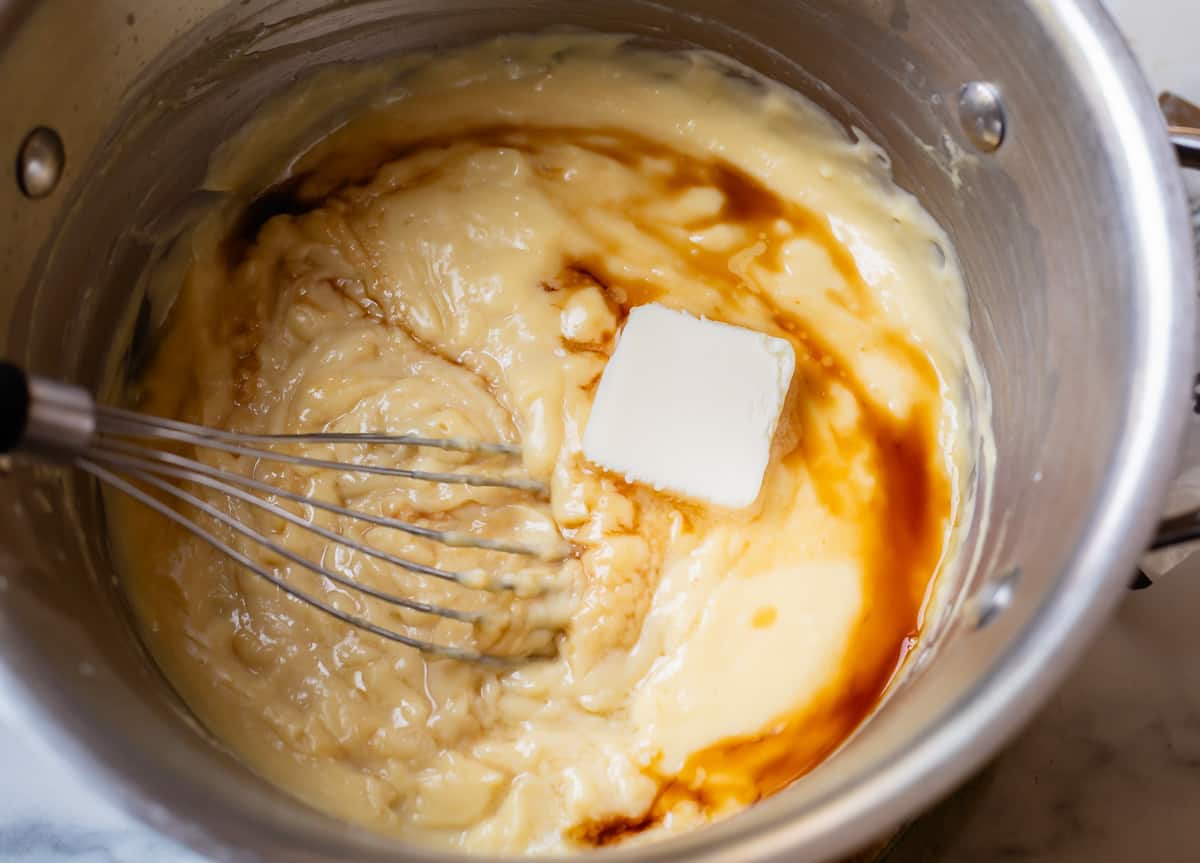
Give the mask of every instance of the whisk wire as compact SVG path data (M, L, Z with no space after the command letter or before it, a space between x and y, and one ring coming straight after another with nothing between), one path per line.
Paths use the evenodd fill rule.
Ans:
M136 461L139 468L197 482L227 493L234 494L227 484L234 483L261 493L274 496L381 527L397 530L451 547L466 547L550 559L562 556L559 549L540 549L524 544L491 539L456 531L443 531L392 518L359 511L304 495L239 474L215 468L193 459L173 453L142 448L119 441L106 441L89 454L111 458L119 454ZM428 575L462 583L463 579L456 574L396 558L382 558L392 563ZM372 555L376 552L365 545L335 535L326 537ZM202 475L218 481L220 485L199 479L196 475ZM260 498L241 498L254 505ZM305 522L299 526L315 529L315 525Z
M271 448L283 444L345 444L404 447L432 447L461 452L513 456L521 451L511 444L372 433L257 434L227 431L96 404L92 395L84 388L26 374L19 366L0 361L0 453L16 452L39 461L71 465L146 506L295 599L346 624L418 650L462 660L508 664L531 656L497 656L468 648L431 642L414 636L412 626L403 618L393 629L342 609L290 583L271 567L255 561L196 520L207 517L275 555L365 600L377 600L395 608L472 623L481 622L483 613L450 608L376 588L294 553L197 494L197 486L239 501L324 539L416 574L450 581L474 589L515 589L526 586L514 577L487 578L481 570L454 572L408 560L319 525L279 504L284 500L301 506L309 516L315 509L382 528L395 529L448 546L477 548L555 561L565 558L570 548L565 541L531 543L488 538L472 532L440 530L324 501L246 475L240 470L226 470L154 445L169 442L215 450L250 459L349 473L365 473L447 484L507 488L547 496L547 485L527 477L450 472L431 472L310 457Z
M144 428L118 418L98 424L97 429L100 434L174 441L218 450L232 454L276 462L321 469L347 471L439 483L515 489L545 495L546 487L544 483L529 478L429 471L356 463L349 463L297 455L243 444L221 437L198 434L194 431L157 425ZM331 440L324 435L315 434L303 436L308 442L338 443L346 440ZM264 436L268 441L277 443L298 442L291 437Z
M474 661L489 661L497 658L471 650L416 639L398 631L381 627L364 618L341 610L314 597L279 577L195 522L106 468L86 458L77 458L75 464L81 469L152 509L224 554L253 573L263 578L288 595L343 622L384 638L419 650L461 660ZM216 517L220 517L218 512L197 498L147 474L138 478ZM362 590L363 586L336 576L334 580Z
M146 429L159 429L194 435L198 438L250 443L352 443L436 448L446 450L473 453L488 453L519 456L522 450L516 445L455 438L430 438L421 436L372 433L321 432L314 433L260 434L217 429L186 422L148 415L125 409L98 405L96 411L98 430L113 431L120 425L127 430L119 433L134 434L140 437L153 437L154 433Z

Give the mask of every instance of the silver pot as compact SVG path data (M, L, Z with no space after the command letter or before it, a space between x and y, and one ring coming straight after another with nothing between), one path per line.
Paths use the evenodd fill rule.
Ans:
M24 153L24 188L0 182L5 279L0 291L0 352L34 370L99 388L120 364L136 363L154 316L128 327L127 309L138 308L139 277L208 198L200 189L207 158L268 96L311 67L559 24L641 33L666 47L689 42L725 52L806 94L887 148L899 183L915 193L948 231L960 255L970 291L974 338L990 376L998 459L994 488L978 487L982 505L943 617L934 621L903 685L837 756L791 788L734 818L689 836L636 850L598 852L613 859L814 861L853 849L945 793L999 748L1043 701L1106 619L1146 545L1172 472L1188 408L1194 324L1192 242L1176 159L1150 93L1120 37L1098 3L1087 0L893 0L773 0L651 2L647 0L243 0L226 8L219 0L92 2L0 2L2 144L15 155L29 129L46 125ZM219 859L311 861L419 860L435 857L314 813L251 773L205 734L154 668L135 636L110 562L95 488L66 473L16 465L4 476L0 523L0 687L88 780L150 824Z

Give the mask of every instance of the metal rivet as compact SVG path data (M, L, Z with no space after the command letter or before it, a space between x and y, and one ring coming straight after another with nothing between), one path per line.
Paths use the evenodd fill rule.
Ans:
M1006 131L1006 120L1004 107L999 90L993 84L975 81L963 86L959 94L959 119L966 137L975 148L982 152L993 152L999 148L1003 142Z
M17 179L22 192L27 197L33 199L44 198L54 190L60 181L65 163L65 150L61 136L53 129L46 127L37 127L27 135L20 148L17 160Z
M993 579L984 585L972 601L973 625L975 629L982 629L995 620L999 614L1009 608L1015 596L1016 587L1022 575L1020 567L1014 567Z

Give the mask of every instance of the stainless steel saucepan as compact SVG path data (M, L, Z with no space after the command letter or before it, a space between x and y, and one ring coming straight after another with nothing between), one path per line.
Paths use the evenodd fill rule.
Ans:
M1127 584L1154 528L1190 408L1194 329L1192 240L1175 152L1150 92L1113 24L1095 0L434 0L0 0L0 144L17 163L18 176L0 184L0 354L34 371L98 389L118 367L136 363L156 320L140 297L142 272L169 253L171 241L211 196L201 185L209 157L268 97L314 67L559 25L638 33L667 48L691 43L724 52L797 89L887 147L898 182L917 195L952 236L968 282L975 340L989 373L998 453L994 485L976 487L981 503L943 615L933 622L905 681L848 747L793 787L714 827L645 848L596 852L612 859L814 861L851 850L945 793L994 752L1043 701L1105 620ZM108 555L96 489L69 474L6 465L0 495L0 689L91 782L147 822L219 860L380 861L435 859L432 855L319 815L255 776L205 734L154 668L135 635Z

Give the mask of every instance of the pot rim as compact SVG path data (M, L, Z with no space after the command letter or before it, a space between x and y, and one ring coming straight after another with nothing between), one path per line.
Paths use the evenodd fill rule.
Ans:
M1132 247L1140 253L1131 271L1144 302L1137 310L1131 392L1118 442L1086 527L1082 530L1051 598L1024 628L1001 659L960 700L947 708L944 722L929 724L910 746L869 772L850 776L797 819L785 800L773 797L736 819L652 845L591 852L610 860L746 861L791 859L799 846L815 860L849 852L934 802L974 772L1025 725L1079 659L1111 615L1155 525L1175 468L1186 426L1193 369L1196 278L1192 230L1179 167L1151 91L1132 53L1100 0L1051 0L1031 5L1063 52L1063 59L1080 78L1096 82L1088 94L1093 112L1104 118L1113 138L1103 141L1127 204ZM37 686L0 660L0 691L13 694L7 714L40 733L25 735L54 756L68 758L72 770L111 790L120 808L194 850L221 859L244 859L231 837L247 825L234 823L217 835L155 801L107 755L85 745L52 710ZM2 4L1 43L34 1ZM364 841L364 859L394 859L395 845L388 851ZM448 860L451 856L414 846L413 860Z

